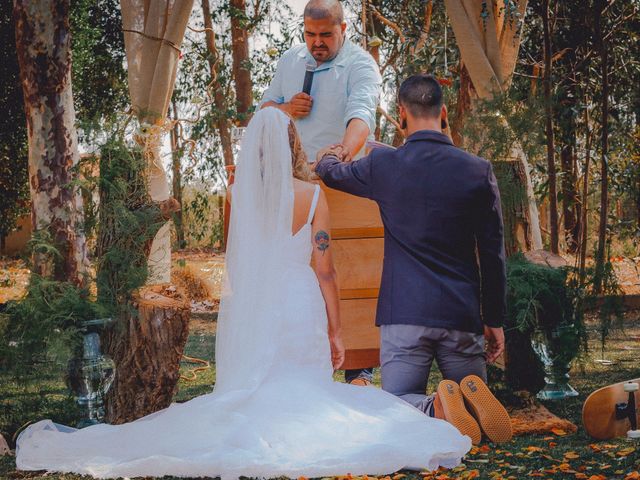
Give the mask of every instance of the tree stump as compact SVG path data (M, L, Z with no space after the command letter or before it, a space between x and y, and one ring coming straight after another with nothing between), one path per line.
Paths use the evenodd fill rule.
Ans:
M540 359L533 349L531 336L532 332L522 332L513 325L505 325L505 376L506 382L510 389L514 391L525 390L534 394L541 390L545 384L545 376L544 367ZM535 250L524 254L527 261L534 264L552 268L560 268L566 266L567 262L561 256L542 250ZM549 315L550 312L541 312L542 315Z
M108 423L115 424L129 422L169 406L176 391L179 378L180 361L188 335L188 325L190 314L190 302L183 292L167 284L142 287L133 297L130 308L123 315L118 325L104 334L105 353L111 356L117 365L114 383L106 396L105 418Z

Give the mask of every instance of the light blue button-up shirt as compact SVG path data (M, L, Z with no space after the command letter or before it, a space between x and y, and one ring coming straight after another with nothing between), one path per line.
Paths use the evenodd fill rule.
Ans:
M349 121L357 118L363 120L369 127L370 133L369 138L373 139L376 123L376 110L379 100L382 82L378 67L370 54L347 39L336 57L330 61L322 63L315 71L310 95L314 99L310 115L296 120L296 126L301 138L309 162L314 162L319 149L328 145L341 142ZM307 62L316 63L304 43L293 47L286 51L279 61L275 74L269 87L264 94L261 104L270 101L281 103L287 102L296 94L302 91Z

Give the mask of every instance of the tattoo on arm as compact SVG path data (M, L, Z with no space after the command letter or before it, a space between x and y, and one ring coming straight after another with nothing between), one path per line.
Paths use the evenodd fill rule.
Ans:
M315 235L314 239L316 244L316 248L324 255L325 251L329 248L330 240L329 234L323 230L319 230Z

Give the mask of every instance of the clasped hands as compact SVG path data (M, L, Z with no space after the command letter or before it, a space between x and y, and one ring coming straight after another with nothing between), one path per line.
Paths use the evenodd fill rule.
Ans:
M315 171L316 167L322 158L326 156L334 156L343 162L348 162L352 160L352 156L348 149L342 144L333 144L322 148L319 150L316 156L316 160L313 166L313 170Z

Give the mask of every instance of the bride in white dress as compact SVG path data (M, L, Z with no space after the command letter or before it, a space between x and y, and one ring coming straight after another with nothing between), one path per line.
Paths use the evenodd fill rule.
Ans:
M322 232L329 232L328 208L319 187L297 179L301 159L290 149L288 116L273 107L256 112L242 141L234 188L225 285L221 304L216 343L217 380L213 392L122 425L97 425L77 430L45 420L28 427L17 440L17 468L24 470L44 470L88 474L99 478L172 475L221 477L225 480L245 477L321 477L341 475L386 474L405 468L455 467L471 446L471 440L445 421L434 419L379 388L346 385L332 380L333 367L340 367L344 353L339 337L338 296L330 250Z

